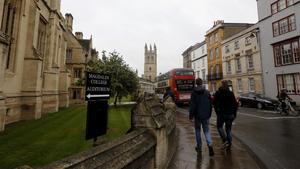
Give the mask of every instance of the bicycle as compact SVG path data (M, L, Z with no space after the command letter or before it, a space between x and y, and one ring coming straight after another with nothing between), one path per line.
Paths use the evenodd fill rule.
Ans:
M294 103L292 99L286 99L282 101L279 101L279 103L275 109L275 111L279 113L281 115L289 116L288 115L294 116L298 116L299 114L299 110L295 110L297 109L291 104ZM282 104L285 104L285 106L282 106Z

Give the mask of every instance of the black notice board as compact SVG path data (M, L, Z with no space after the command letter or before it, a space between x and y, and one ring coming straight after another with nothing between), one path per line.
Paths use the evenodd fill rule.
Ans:
M86 127L86 140L87 140L99 137L97 136L105 135L107 131L108 115L108 101L102 100L104 101L89 101L88 104L87 116Z

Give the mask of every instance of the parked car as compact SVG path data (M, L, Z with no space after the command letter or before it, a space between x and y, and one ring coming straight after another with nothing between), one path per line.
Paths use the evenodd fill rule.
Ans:
M241 107L244 106L255 107L259 109L268 108L275 109L279 103L279 101L277 100L272 99L264 96L260 94L254 93L247 93L245 94L241 94L239 98L238 99L239 104Z

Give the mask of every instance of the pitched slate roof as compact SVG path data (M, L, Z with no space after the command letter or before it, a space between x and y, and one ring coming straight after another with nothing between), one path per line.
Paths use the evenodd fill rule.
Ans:
M86 51L88 51L90 47L90 42L92 41L88 39L78 39L79 43L83 46Z

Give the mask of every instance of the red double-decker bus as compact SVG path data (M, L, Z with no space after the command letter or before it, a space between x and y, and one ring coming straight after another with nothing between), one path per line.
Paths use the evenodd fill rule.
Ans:
M174 94L175 98L175 103L177 104L184 103L188 103L190 99L190 97L194 87L195 77L193 69L183 68L176 68L164 74L159 75L157 78L157 85L156 92L161 95L165 92L168 87L170 87L170 88Z

